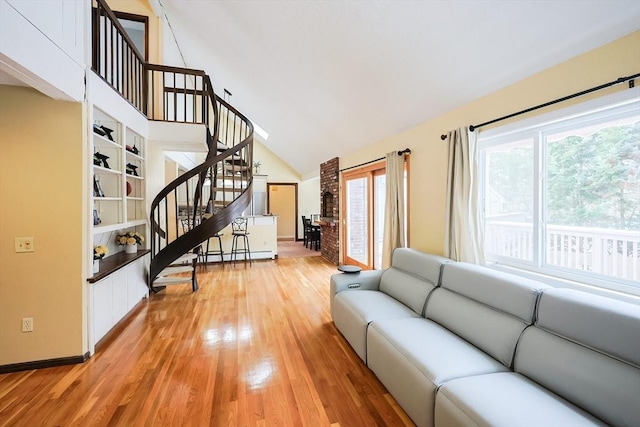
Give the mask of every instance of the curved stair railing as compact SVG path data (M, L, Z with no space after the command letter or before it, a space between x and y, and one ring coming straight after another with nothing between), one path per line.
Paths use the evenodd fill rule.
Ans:
M92 9L92 70L150 120L205 125L208 152L203 163L175 179L156 196L150 207L150 242L151 256L149 286L155 293L159 288L152 283L164 269L187 252L197 250L201 244L220 231L242 213L250 203L252 190L253 126L245 116L215 94L209 77L204 71L150 64L145 61L105 0L95 0ZM193 269L193 289L198 289Z

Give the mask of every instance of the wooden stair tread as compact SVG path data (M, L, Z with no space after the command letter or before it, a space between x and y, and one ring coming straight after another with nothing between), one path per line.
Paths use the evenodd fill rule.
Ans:
M247 178L238 176L230 175L224 175L216 177L217 181L222 181L227 180L232 181L230 180L239 181L246 181L246 179Z
M184 273L192 272L193 270L193 266L187 265L181 266L183 265L179 266L172 266L168 267L161 271L158 277L161 277L173 274Z
M167 285L183 283L191 283L192 281L191 277L168 277L164 276L166 277L160 277L154 280L153 285L153 287L163 287Z
M225 163L223 167L225 171L234 171L238 172L250 170L250 166L246 165L237 165Z
M241 192L245 189L244 188L232 187L214 187L213 190L215 191L234 192Z
M188 261L190 261L197 258L197 254L189 253L183 255L177 259L172 263L172 266L175 266L175 264L182 263Z

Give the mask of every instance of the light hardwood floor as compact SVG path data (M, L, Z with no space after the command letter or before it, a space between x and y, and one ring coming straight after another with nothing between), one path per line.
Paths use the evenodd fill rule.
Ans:
M145 301L120 329L120 333L108 336L91 359L83 364L0 375L0 425L15 426L207 426L398 426L414 425L369 369L363 364L331 322L329 307L329 278L337 269L321 257L306 257L254 262L252 266L211 266L199 273L200 291L192 293L189 285L174 287Z

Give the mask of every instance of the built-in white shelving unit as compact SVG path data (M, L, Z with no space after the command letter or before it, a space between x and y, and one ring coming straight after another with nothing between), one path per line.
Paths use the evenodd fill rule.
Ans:
M89 218L91 249L90 259L93 260L93 246L104 245L110 250L108 256L100 262L100 271L89 270L89 351L93 353L96 344L134 307L149 294L146 283L149 259L146 249L146 242L138 246L137 254L124 254L124 247L116 244L116 236L127 231L137 231L146 238L148 234L146 207L146 139L127 125L127 114L122 114L119 120L105 111L123 111L114 107L113 103L107 102L108 108L102 109L94 105L89 110L90 129L89 148L91 154L90 179L90 206L92 211Z

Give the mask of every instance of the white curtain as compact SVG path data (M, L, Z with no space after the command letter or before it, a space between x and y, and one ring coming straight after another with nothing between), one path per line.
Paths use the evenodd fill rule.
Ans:
M384 226L382 260L382 269L387 268L391 266L392 253L395 248L401 247L405 247L405 214L404 209L405 205L404 194L404 155L398 155L397 150L386 154L386 190L385 205Z
M448 135L448 146L449 150L448 163L445 238L445 256L457 261L463 261L483 265L485 261L484 253L483 230L480 223L480 208L478 204L478 179L477 175L478 161L476 135L465 127L451 131Z

